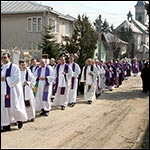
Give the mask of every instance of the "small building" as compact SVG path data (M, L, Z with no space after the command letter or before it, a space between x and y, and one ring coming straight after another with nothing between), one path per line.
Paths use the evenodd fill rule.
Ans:
M53 31L54 34L58 43L62 43L62 36L71 36L73 31L73 26L75 18L68 15L64 15L60 13L55 11L52 7L46 6L33 1L4 1L2 2L1 3L1 48L6 49L14 49L12 48L17 47L22 51L28 50L32 51L35 50L39 50L38 44L41 43L42 39L42 34L41 34L44 30L44 26L50 25L54 26Z
M98 57L98 43L100 46L100 53L101 53L100 57L101 61L105 62L111 59L111 60L116 59L126 53L127 49L128 43L120 39L116 36L109 32L107 33L101 33L101 40L100 45L98 42L97 45L97 49L95 50L94 57L96 60Z

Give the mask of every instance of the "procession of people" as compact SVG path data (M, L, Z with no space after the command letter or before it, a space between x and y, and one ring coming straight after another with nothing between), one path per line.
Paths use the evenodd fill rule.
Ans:
M70 55L69 61L67 61L64 55L60 56L57 61L53 58L51 58L50 63L46 63L46 59L41 59L38 65L36 59L32 59L29 67L25 61L20 61L19 67L11 62L9 53L3 53L1 59L1 88L4 90L1 90L1 132L6 131L10 131L12 122L18 124L18 129L22 128L24 122L35 121L37 115L48 117L52 107L57 107L61 109L61 110L65 110L67 106L70 107L74 107L77 102L77 95L81 94L83 90L84 99L90 106L96 99L100 99L101 94L108 90L113 92L114 88L119 88L123 83L123 81L128 79L131 75L131 72L136 77L141 70L141 76L143 85L143 92L146 93L149 91L149 86L147 83L149 71L149 61L143 63L143 67L140 70L140 63L135 59L131 60L126 58L124 59L110 60L106 62L89 58L85 61L85 65L81 68L77 63L74 55ZM80 87L80 84L83 84L82 91Z

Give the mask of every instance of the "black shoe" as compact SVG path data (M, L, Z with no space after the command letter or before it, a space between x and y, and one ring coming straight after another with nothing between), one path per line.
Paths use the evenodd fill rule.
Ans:
M71 106L72 103L68 103L68 106Z
M49 114L49 112L45 112L45 114L43 115L48 116Z
M46 115L45 114L44 110L43 112L40 113L40 116Z
M6 126L4 126L1 128L1 132L11 131L10 125Z
M74 107L74 103L72 103L71 107Z
M45 115L45 110L43 109L40 110L43 111L39 114L42 116Z
M33 118L29 121L32 122L36 121L35 120L35 118Z
M18 125L18 129L21 129L23 126L23 122L21 121L17 121Z
M96 95L96 97L97 99L99 95L98 94L94 94Z
M55 101L54 100L54 98L51 98L51 102Z
M92 101L90 100L88 100L88 104L92 104Z
M61 106L61 110L65 110L65 106Z

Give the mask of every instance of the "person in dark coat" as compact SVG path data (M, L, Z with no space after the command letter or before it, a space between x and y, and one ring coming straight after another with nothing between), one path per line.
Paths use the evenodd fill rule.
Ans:
M141 75L142 81L143 91L141 92L147 93L149 90L149 62L145 62L143 65L143 67L141 71Z

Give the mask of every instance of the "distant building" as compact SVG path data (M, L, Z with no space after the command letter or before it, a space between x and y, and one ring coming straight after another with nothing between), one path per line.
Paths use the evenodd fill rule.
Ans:
M41 42L42 38L43 26L47 26L49 24L53 26L55 26L53 30L54 35L55 34L57 42L60 43L62 42L62 36L71 36L73 31L73 25L75 18L68 15L64 15L60 13L53 10L54 9L48 6L42 5L33 1L7 1L5 2L1 2L1 48L6 49L12 49L15 47L17 47L22 50L38 50L38 44Z
M101 35L100 50L101 55L100 56L101 61L105 62L109 60L113 60L115 58L114 54L117 52L118 53L118 57L120 57L124 54L126 53L127 49L128 43L120 39L116 36L109 32L107 33L103 33L102 31ZM95 50L94 57L96 60L98 57L98 43L97 45L97 49Z
M129 10L129 13L127 15L127 20L126 20L118 26L115 30L117 31L121 30L122 27L127 29L131 28L134 34L135 39L135 43L133 43L135 48L135 57L137 57L143 59L149 58L149 33L147 23L148 25L148 18L147 13L145 8L144 3L143 1L138 1L136 5L135 6L135 19L131 16L133 16Z

